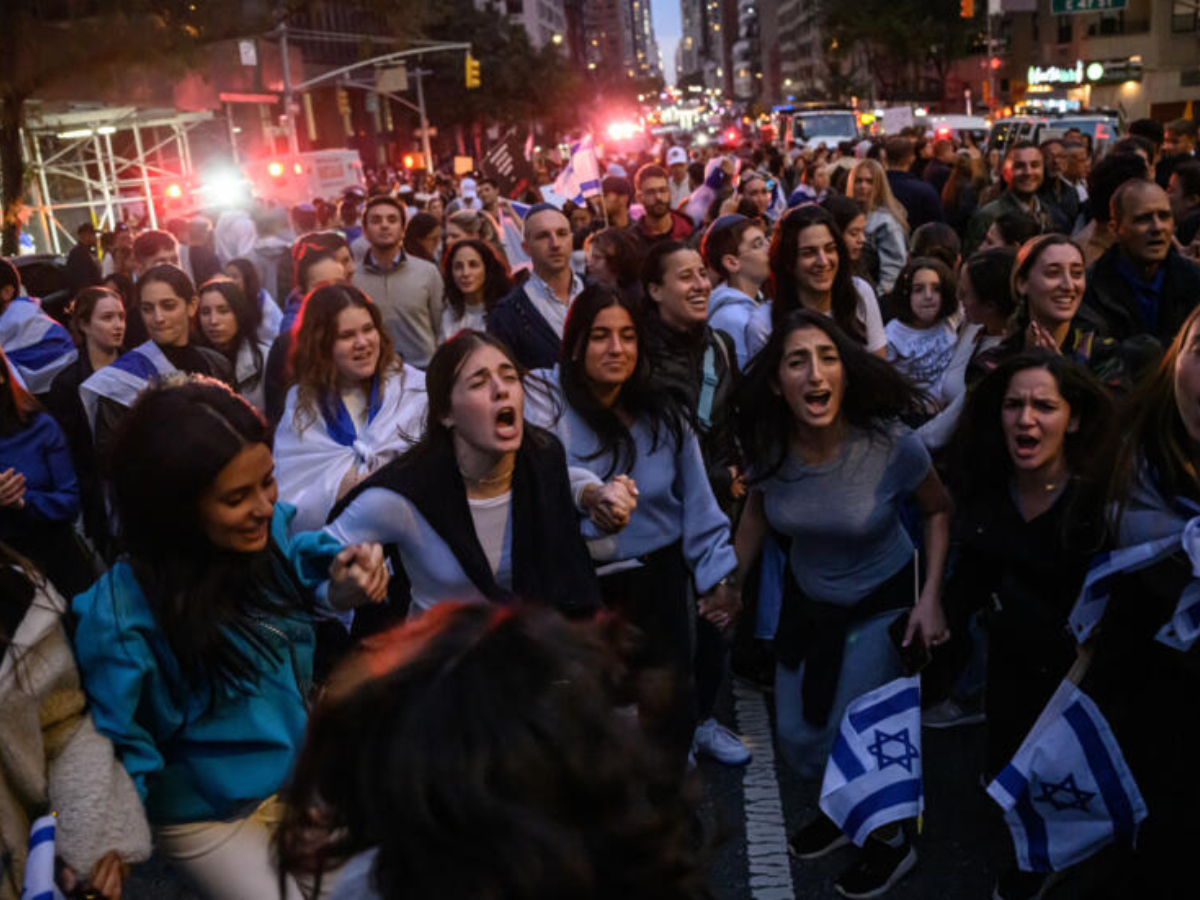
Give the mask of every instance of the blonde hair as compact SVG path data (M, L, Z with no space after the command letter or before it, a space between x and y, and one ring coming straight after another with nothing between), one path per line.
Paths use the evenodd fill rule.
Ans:
M855 200L854 187L859 171L865 169L872 174L872 188L871 195L863 205L867 217L877 208L884 208L898 221L906 235L909 233L909 225L906 211L902 204L897 200L891 190L884 168L878 161L871 159L863 159L854 165L846 184L846 195Z

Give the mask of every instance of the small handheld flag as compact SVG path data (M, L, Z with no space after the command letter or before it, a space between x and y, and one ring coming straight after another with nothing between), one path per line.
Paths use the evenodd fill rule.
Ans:
M54 900L61 897L54 882L56 818L52 815L36 818L31 827L21 900Z
M1107 722L1092 700L1070 681L1063 681L1012 760L986 789L1002 808L1014 842L1019 866L1022 870L1043 873L1062 870L1085 859L1112 841L1133 844L1139 823L1147 817L1146 805Z
M602 193L599 167L593 147L591 135L586 135L582 140L572 145L569 159L553 185L554 192L581 206L587 197L598 196Z
M857 845L862 846L873 830L890 823L919 816L923 809L920 727L920 680L918 675L895 680L856 699L848 708L830 753L821 790L820 807Z

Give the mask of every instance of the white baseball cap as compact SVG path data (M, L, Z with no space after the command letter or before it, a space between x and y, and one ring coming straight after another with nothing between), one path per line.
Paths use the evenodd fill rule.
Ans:
M667 165L684 164L688 164L688 156L686 150L682 147L678 146L674 146L667 150L666 159Z
M476 181L472 178L465 178L461 180L460 189L464 198L475 198L477 195L477 186Z

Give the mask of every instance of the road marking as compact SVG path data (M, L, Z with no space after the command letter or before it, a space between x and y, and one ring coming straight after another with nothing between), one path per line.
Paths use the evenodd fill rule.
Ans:
M776 770L770 715L762 694L744 686L735 680L733 684L734 708L738 731L753 752L753 758L744 770L742 784L748 870L748 882L753 900L795 900L787 842L787 834Z

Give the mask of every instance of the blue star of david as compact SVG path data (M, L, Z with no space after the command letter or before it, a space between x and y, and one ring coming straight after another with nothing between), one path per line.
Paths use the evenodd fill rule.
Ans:
M1088 812L1088 802L1097 792L1083 790L1078 788L1073 774L1068 774L1062 782L1056 783L1043 781L1040 786L1042 791L1041 795L1035 798L1035 802L1048 803L1057 813L1070 809L1077 809L1084 812ZM1071 799L1059 799L1059 794L1070 795Z
M893 765L899 765L911 774L913 770L913 761L919 758L920 754L909 738L909 728L903 728L894 734L889 734L878 729L874 730L875 742L866 747L875 756L878 768L881 771ZM891 755L885 750L889 744L896 744L900 745L900 752Z

